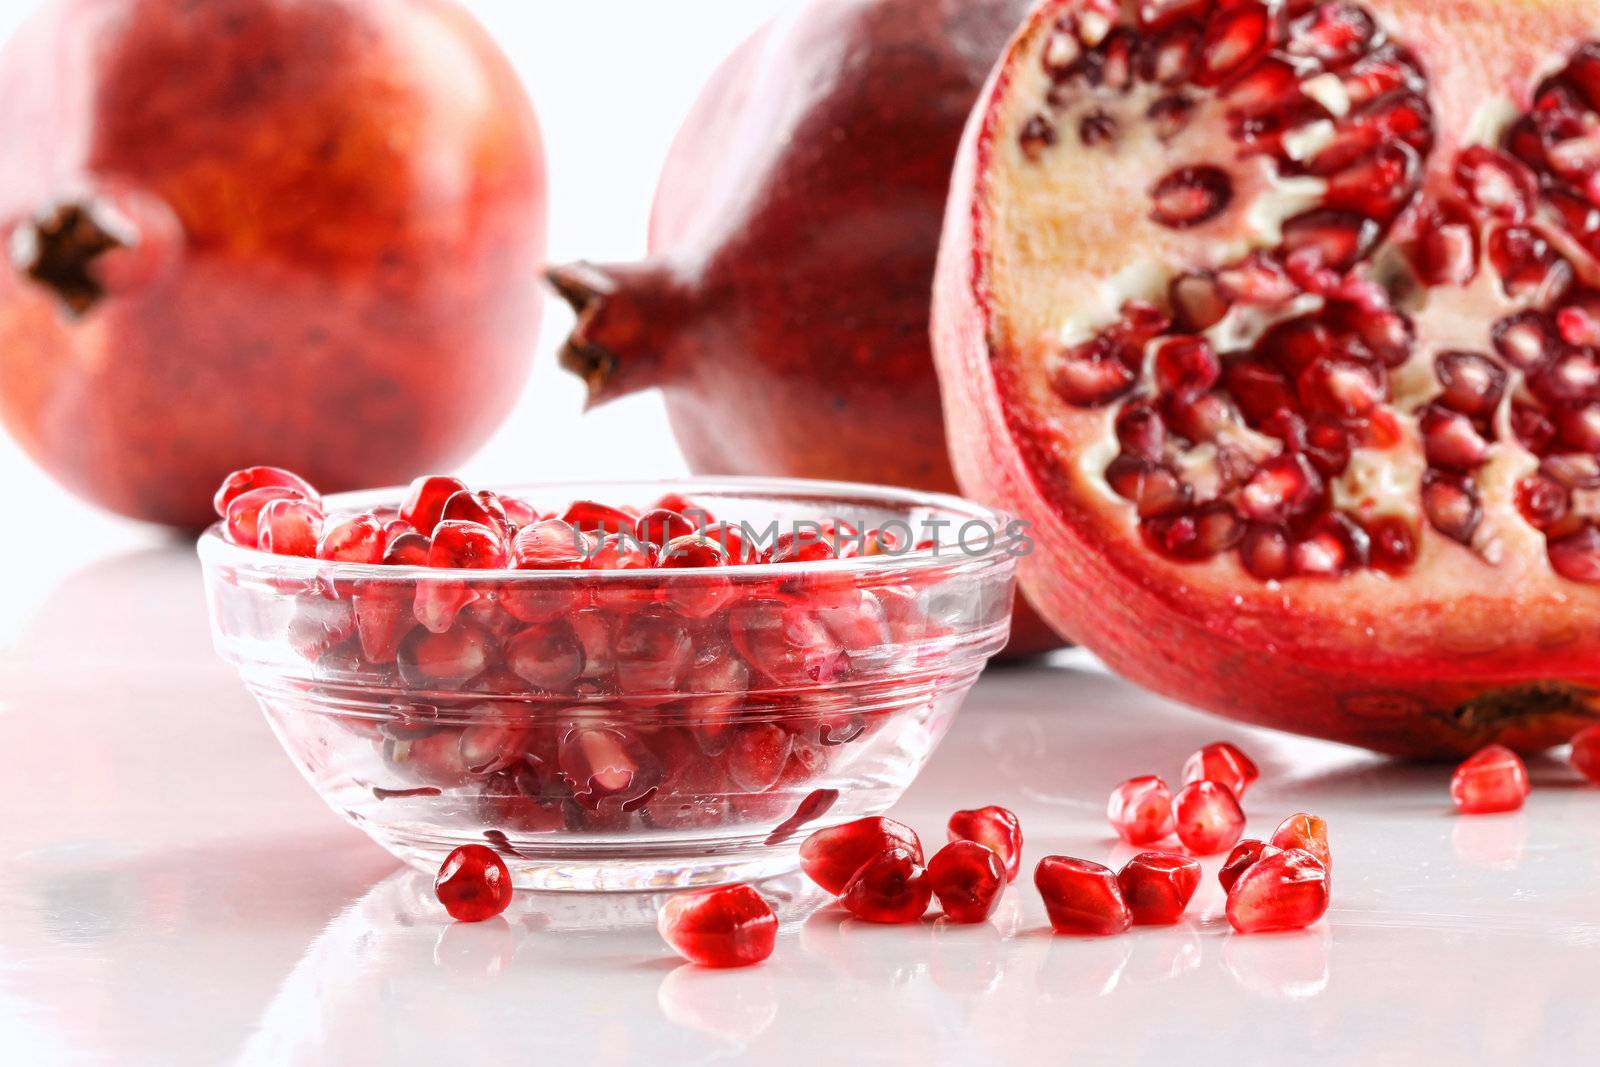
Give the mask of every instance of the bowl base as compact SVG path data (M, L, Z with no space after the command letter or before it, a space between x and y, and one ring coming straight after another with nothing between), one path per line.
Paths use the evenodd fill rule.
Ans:
M503 857L517 889L544 891L595 892L654 892L758 881L791 873L798 868L798 841L770 847L761 840L714 839L703 842L677 840L652 848L635 841L617 844L540 841L534 838L491 841L480 838L451 838L391 831L375 835L379 843L407 864L431 876L455 848L468 843L489 845Z

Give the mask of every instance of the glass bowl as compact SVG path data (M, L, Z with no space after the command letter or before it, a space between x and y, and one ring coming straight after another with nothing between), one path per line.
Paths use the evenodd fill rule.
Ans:
M503 855L519 888L645 891L764 878L794 869L799 843L814 830L888 810L922 769L980 671L1007 640L1022 529L1002 515L955 498L890 489L804 481L708 479L675 483L523 486L507 490L541 509L562 509L575 499L643 507L666 492L679 494L758 541L795 523L841 519L860 529L885 528L914 549L802 563L640 570L454 570L349 564L275 555L231 544L214 526L199 545L216 647L238 670L292 760L328 805L404 861L431 873L461 843L488 843ZM327 497L329 521L363 511L396 512L403 489ZM437 612L417 610L442 601L465 604L440 633Z

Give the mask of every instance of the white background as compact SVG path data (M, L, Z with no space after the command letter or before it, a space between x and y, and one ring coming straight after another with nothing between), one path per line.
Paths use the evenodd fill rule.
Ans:
M523 77L542 122L550 179L550 259L554 264L573 260L626 261L643 255L648 215L660 166L683 117L720 60L760 24L787 6L784 0L467 0ZM555 355L573 320L564 303L550 295L533 375L514 414L463 471L467 477L485 483L552 478L672 476L686 472L656 394L630 397L583 416L583 385L556 365ZM0 559L27 559L26 567L11 568L0 604L0 649L4 649L41 599L68 573L99 556L165 538L162 532L115 519L67 496L0 431L0 517ZM0 37L6 38L41 4L36 0L0 0ZM560 447L581 424L585 448Z

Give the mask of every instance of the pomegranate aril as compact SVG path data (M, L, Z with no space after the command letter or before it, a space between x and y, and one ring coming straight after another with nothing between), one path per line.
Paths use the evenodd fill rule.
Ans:
M1191 755L1184 764L1183 781L1185 785L1200 781L1212 781L1224 786L1237 798L1242 798L1251 784L1259 778L1259 768L1239 747L1227 742L1217 742L1205 746Z
M783 686L825 684L835 681L849 668L845 649L823 623L816 612L803 604L770 599L742 599L734 602L729 611L729 632L736 649L751 667L771 681Z
M302 498L320 505L321 499L317 491L305 480L292 472L279 468L267 466L260 466L234 471L225 478L213 498L213 506L219 518L227 519L230 506L238 497L255 490L265 488L289 489L298 492Z
M658 931L669 946L687 961L698 966L724 968L751 966L769 958L774 950L779 923L771 907L757 891L748 885L738 884L675 894L664 903L658 916Z
M1529 383L1532 390L1540 399L1555 405L1577 404L1600 398L1600 353L1587 349L1570 349L1556 357L1553 361L1530 374Z
M1297 381L1297 390L1305 411L1313 413L1322 413L1344 419L1351 419L1364 416L1383 403L1387 395L1387 380L1382 365L1346 359L1331 359L1312 364L1301 373Z
M1442 353L1437 359L1435 365L1437 376L1443 390L1438 402L1453 411L1478 419L1490 418L1501 403L1507 384L1506 371L1486 356L1475 353L1453 351Z
M1521 222L1531 214L1538 197L1537 178L1523 163L1489 147L1479 145L1467 148L1458 155L1454 172L1455 179L1463 195L1481 210L1495 217L1512 222Z
M1240 547L1240 561L1252 575L1263 580L1277 580L1289 577L1293 570L1290 545L1286 533L1280 528L1257 524L1248 530Z
M1547 308L1563 299L1575 279L1572 265L1553 249L1547 241L1532 230L1518 226L1499 226L1491 232L1487 244L1487 253L1501 281L1502 289L1509 298L1529 303L1538 308Z
M1577 452L1600 454L1600 401L1579 407L1560 410L1555 417L1559 438L1563 446Z
M1542 531L1550 531L1561 525L1568 517L1571 505L1571 494L1567 488L1545 474L1536 474L1521 481L1517 488L1517 504L1520 512L1529 524Z
M624 534L633 534L639 516L630 510L615 507L591 501L578 501L571 504L561 516L561 520L574 528L586 533L611 535Z
M1108 821L1123 840L1135 845L1151 844L1170 836L1174 829L1171 792L1165 782L1157 776L1142 776L1125 781L1112 791L1107 810Z
M1014 882L1020 871L1023 841L1020 822L1015 814L1003 807L988 806L978 809L957 811L948 819L947 832L949 841L972 841L994 851L1003 864L1007 882Z
M1214 166L1202 165L1181 168L1167 175L1151 189L1152 219L1172 229L1188 229L1208 222L1222 214L1232 202L1234 194L1232 181L1226 172Z
M441 866L435 880L435 896L455 920L466 922L484 921L503 913L511 902L513 893L510 872L502 859L491 848L469 843L452 851Z
M1375 521L1367 530L1371 546L1371 561L1374 566L1391 573L1405 572L1415 561L1417 556L1417 535L1415 529L1406 520L1396 517L1387 517Z
M1430 471L1424 480L1422 498L1424 512L1433 528L1443 535L1464 545L1470 545L1483 517L1476 489L1470 481L1458 475L1437 471Z
M1194 513L1154 518L1144 522L1141 527L1149 542L1160 551L1174 559L1193 562L1211 559L1239 545L1245 536L1247 526L1229 504L1218 502L1206 505Z
M285 486L264 486L235 495L229 502L224 520L224 526L228 539L234 544L249 548L259 548L260 524L261 515L270 504L280 500L305 500L299 490Z
M1463 814L1479 814L1519 810L1531 789L1525 765L1516 753L1501 745L1490 745L1480 750L1457 767L1452 777L1450 792L1455 807Z
M282 498L270 501L261 511L258 520L258 547L263 551L279 555L307 557L315 557L321 533L323 515L319 507L310 501L301 499Z
M1287 54L1315 60L1324 67L1336 69L1350 64L1365 53L1377 29L1370 15L1360 7L1349 3L1327 3L1318 6L1289 27L1284 49Z
M1141 79L1163 86L1174 86L1189 81L1194 70L1201 31L1196 23L1183 22L1146 39L1139 53L1138 71Z
M1516 440L1535 455L1547 456L1553 448L1557 434L1557 428L1544 410L1522 402L1515 402L1511 412L1511 427Z
M1196 333L1206 330L1220 322L1230 310L1230 304L1216 277L1203 274L1185 274L1174 280L1170 287L1169 296L1177 326L1184 331Z
M669 696L678 692L680 680L690 665L694 654L694 641L688 630L673 613L658 610L642 612L626 620L617 635L613 655L618 681L623 691L635 697L650 695Z
M509 670L535 688L550 691L561 691L570 686L582 675L585 661L582 649L571 626L564 621L553 621L546 624L532 626L508 638L503 649L503 661Z
M1188 124L1197 105L1191 98L1177 93L1157 99L1149 108L1146 115L1157 137L1164 141L1169 141L1178 135ZM1108 142L1116 136L1117 124L1102 112L1087 116L1080 125L1080 138L1087 147Z
M1591 524L1574 534L1552 542L1548 549L1549 559L1554 570L1563 577L1573 581L1592 584L1600 583L1600 526Z
M457 520L445 520L436 524L427 562L429 568L454 569L497 569L507 566L511 561L498 531L476 523ZM451 628L462 609L478 600L480 595L466 581L425 579L417 583L414 611L417 621L434 633L443 633Z
M1129 456L1119 456L1105 472L1106 482L1117 495L1134 503L1141 518L1147 518L1168 514L1185 509L1192 499L1192 488L1181 481L1176 471L1165 465Z
M1126 406L1118 416L1116 424L1117 437L1125 454L1149 461L1159 460L1163 456L1167 437L1165 425L1159 413L1148 404L1143 402Z
M1420 155L1409 145L1397 142L1380 147L1372 154L1353 163L1329 177L1324 202L1329 208L1355 212L1386 222L1398 215L1414 198L1421 165Z
M1114 872L1098 863L1064 856L1048 856L1041 860L1035 871L1035 884L1045 904L1052 929L1059 934L1102 936L1123 933L1132 926L1132 918Z
M1264 523L1276 523L1305 513L1315 505L1322 495L1323 485L1321 478L1305 457L1291 454L1279 456L1263 464L1239 493L1239 506L1244 515Z
M511 560L516 569L533 570L570 570L583 568L587 565L590 553L590 546L585 535L572 526L560 520L541 520L519 530L512 543Z
M1284 224L1283 245L1290 255L1292 264L1295 256L1318 267L1337 271L1346 271L1368 255L1378 238L1380 227L1374 220L1350 213L1329 209L1317 209L1295 217Z
M1173 814L1176 833L1187 850L1196 855L1210 855L1228 850L1240 839L1245 823L1245 817L1233 793L1226 786L1210 780L1203 780L1187 784L1173 800Z
M443 633L435 633L423 628L416 628L400 643L396 656L402 679L413 687L428 689L461 685L483 673L490 665L492 654L492 640L485 630L462 621Z
M456 478L442 476L431 476L416 479L409 488L407 496L400 507L399 518L423 535L430 536L440 519L446 503L455 493L467 490L467 486Z
M481 723L465 727L461 732L458 743L462 764L468 773L478 776L486 776L505 770L523 760L532 732L529 728L487 723Z
M1164 397L1180 403L1187 403L1208 392L1217 384L1221 374L1221 364L1211 346L1202 339L1178 337L1155 342L1155 369L1156 381Z
M922 860L922 847L915 832L903 824L885 817L871 817L814 832L802 845L799 854L801 868L812 881L831 894L840 895L860 868L874 858L898 849L907 851L918 864Z
M944 913L951 921L959 923L978 923L987 920L998 905L1008 878L1000 857L992 850L974 841L956 840L943 847L927 864L927 876L930 886Z
M1230 852L1218 872L1219 881L1225 892L1230 890L1242 874L1260 860L1269 856L1278 854L1281 850L1274 846L1255 839L1240 841Z
M640 542L629 533L606 535L586 559L583 565L589 570L628 570L649 569L655 565L656 556L647 545ZM609 590L603 595L608 601L642 602L645 598L641 590Z
M1197 860L1177 853L1153 851L1139 854L1129 861L1116 876L1134 925L1170 925L1178 922L1187 908L1200 882L1202 868Z
M1476 469L1487 462L1490 444L1469 416L1434 404L1423 412L1419 424L1425 454L1430 464L1438 468L1464 471Z
M1023 153L1030 161L1037 162L1057 143L1058 135L1056 127L1050 118L1042 114L1035 114L1024 125L1019 135L1019 145Z
M504 506L496 494L486 491L473 492L469 490L462 490L448 498L440 514L440 522L451 521L462 521L475 523L497 531L502 538L509 536L511 525Z
M1050 380L1052 388L1067 403L1082 407L1099 407L1114 401L1131 390L1136 380L1135 371L1123 362L1118 351L1102 337L1057 352L1050 360Z
M1600 726L1589 726L1573 737L1569 760L1572 766L1590 782L1600 786Z
M918 854L904 847L892 847L868 860L852 875L839 897L840 904L857 918L876 923L899 924L919 921L927 911L933 892L932 884Z
M767 562L775 564L817 562L839 558L839 552L834 541L824 536L820 530L810 531L791 531L778 536L767 555Z
M1199 45L1199 56L1193 78L1195 84L1208 87L1219 85L1246 68L1272 46L1273 17L1264 4L1248 0L1218 12L1211 20Z
M382 563L386 554L387 540L384 525L372 515L362 515L328 527L324 532L316 548L316 558L338 562L374 565Z
M1497 351L1509 364L1524 370L1532 370L1542 366L1554 358L1559 345L1555 332L1547 316L1533 311L1526 311L1498 321L1491 331L1491 339Z
M1276 829L1270 840L1270 845L1281 850L1300 849L1313 855L1331 873L1331 852L1329 847L1326 822L1321 818L1303 813L1297 813L1284 820Z
M577 803L585 809L594 810L604 805L608 810L630 812L650 799L660 783L662 768L634 734L617 727L601 726L576 726L569 729L559 742L558 757L560 772Z
M1329 899L1327 871L1312 854L1295 849L1264 856L1241 873L1228 891L1226 915L1233 928L1240 933L1252 933L1303 929L1320 920L1327 910Z
M765 792L777 784L788 761L793 741L792 736L775 723L748 723L737 728L723 758L729 777L740 788L753 793Z

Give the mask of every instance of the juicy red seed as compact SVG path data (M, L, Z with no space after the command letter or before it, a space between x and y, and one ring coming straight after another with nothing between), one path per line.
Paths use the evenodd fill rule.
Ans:
M1454 351L1441 354L1436 361L1436 374L1444 390L1438 401L1451 410L1476 418L1488 418L1495 412L1504 396L1507 384L1507 375L1504 369L1486 356L1474 353Z
M1020 873L1023 839L1019 818L1004 807L988 806L978 809L957 811L950 818L946 827L949 841L971 841L993 850L1002 861L1008 882L1014 882Z
M1273 18L1264 4L1248 0L1216 15L1209 24L1199 46L1199 60L1192 79L1198 86L1216 86L1243 70L1272 46Z
M226 477L214 496L213 505L219 518L226 518L231 504L234 500L248 492L264 488L277 488L295 490L304 498L320 504L320 495L307 481L292 472L277 467L259 466L235 471Z
M541 520L519 530L513 541L511 557L516 569L551 570L572 570L586 567L589 558L587 541L582 533L561 520Z
M235 495L228 504L224 525L229 540L238 545L250 548L259 547L261 517L264 510L275 501L305 499L299 490L284 486L265 486Z
M474 569L497 569L505 567L510 563L510 556L502 539L496 529L473 522L458 520L443 520L435 527L427 562L431 568Z
M1577 771L1592 783L1600 785L1600 726L1590 726L1573 737L1570 758L1570 763Z
M853 915L867 921L890 924L918 922L926 912L933 894L933 887L918 853L904 847L892 847L869 860L856 871L840 895L840 904Z
M1024 125L1019 137L1019 144L1025 156L1032 162L1038 162L1058 141L1058 132L1053 122L1046 115L1034 114Z
M1456 808L1463 814L1496 813L1520 809L1530 791L1530 785L1525 765L1516 753L1501 745L1490 745L1480 750L1457 767L1452 778L1450 792Z
M774 951L779 922L771 907L757 891L748 885L739 884L674 894L665 902L658 916L658 931L669 946L690 963L705 967L726 968L750 966L765 961Z
M388 544L384 525L374 516L362 515L328 527L317 546L316 555L319 559L358 564L379 564L383 562Z
M1156 342L1155 359L1156 382L1164 395L1179 402L1188 402L1210 391L1219 381L1221 374L1221 363L1208 343L1198 338L1178 337Z
M1218 873L1219 881L1225 892L1230 890L1242 874L1261 859L1277 854L1282 850L1253 838L1239 842L1228 855Z
M1259 768L1242 750L1229 742L1217 742L1205 746L1191 755L1184 764L1183 781L1185 785L1200 781L1212 781L1224 786L1237 798L1242 798L1248 789L1259 777Z
M849 663L845 648L823 622L818 612L802 604L772 599L740 599L731 604L728 623L730 636L741 657L756 671L779 685L825 685L836 680L848 669Z
M1256 363L1238 362L1230 365L1224 372L1225 386L1253 425L1261 426L1276 414L1296 408L1296 398L1285 376L1277 370Z
M1297 813L1284 820L1276 829L1270 840L1271 846L1284 850L1299 849L1310 853L1331 873L1331 853L1328 842L1326 822L1321 818L1303 813Z
M1240 505L1246 515L1260 522L1275 523L1304 513L1311 509L1321 497L1323 489L1322 480L1303 455L1281 455L1263 464L1240 493Z
M1438 532L1464 545L1470 545L1483 517L1476 489L1471 482L1457 475L1431 470L1424 479L1422 500L1424 511L1430 523Z
M1530 374L1530 384L1533 392L1546 402L1559 405L1579 403L1600 398L1600 354L1584 349L1573 349L1562 354L1549 364Z
M1384 221L1391 220L1412 201L1415 192L1417 177L1421 168L1421 156L1410 145L1397 142L1381 146L1372 154L1349 165L1329 177L1324 202L1330 208L1356 212Z
M626 619L617 635L613 650L617 680L624 692L642 696L648 694L674 694L680 689L680 680L691 664L695 649L693 636L675 613L660 610L642 611Z
M724 757L727 773L734 784L751 793L765 792L777 784L789 759L793 743L793 736L773 722L751 723L738 727Z
M1176 834L1189 852L1199 855L1208 855L1228 850L1240 839L1245 823L1245 817L1233 793L1225 786L1208 779L1187 784L1172 801Z
M1563 410L1557 413L1556 420L1559 436L1563 445L1577 452L1600 454L1600 401L1582 407Z
M799 854L802 871L829 894L840 895L859 869L870 860L896 849L904 849L920 864L923 849L915 832L903 824L889 818L871 817L814 832L802 845Z
M1558 343L1554 330L1547 317L1537 312L1529 311L1500 320L1493 328L1491 338L1499 354L1510 364L1524 370L1532 370L1545 364L1554 358Z
M483 673L490 664L492 641L487 633L469 624L457 624L444 633L434 633L425 628L414 629L399 645L396 656L402 679L410 686L431 688L463 684Z
M1041 860L1035 871L1035 884L1044 901L1052 928L1056 933L1103 936L1125 932L1132 924L1132 918L1114 872L1098 863L1061 856L1048 856Z
M558 755L559 770L575 801L586 809L595 810L601 807L631 811L648 800L659 786L662 768L633 734L616 727L581 726L569 729L559 742Z
M1277 580L1288 577L1292 572L1292 566L1289 541L1283 530L1275 527L1258 525L1248 531L1240 547L1240 558L1246 569L1255 577L1265 580Z
M627 570L648 569L654 566L656 557L647 546L633 537L631 533L606 535L583 564L587 569L600 570Z
M1116 432L1124 453L1146 460L1159 460L1164 453L1166 438L1166 428L1159 413L1145 402L1127 406L1117 417Z
M1552 450L1557 433L1557 427L1542 409L1518 401L1512 408L1511 419L1512 430L1517 440L1536 455L1545 456Z
M767 561L774 564L815 562L840 558L835 542L818 531L790 531L779 536L768 553Z
M1150 192L1153 204L1151 217L1160 224L1175 229L1187 229L1206 223L1223 213L1232 202L1234 193L1232 180L1226 172L1215 166L1188 166L1173 171L1156 184Z
M1201 561L1213 558L1239 545L1246 533L1246 525L1229 504L1214 501L1193 513L1154 518L1143 522L1142 529L1151 544L1172 558L1187 561Z
M1105 475L1108 484L1115 493L1135 504L1141 518L1148 518L1172 513L1187 508L1192 497L1192 488L1181 481L1176 472L1168 466L1129 456L1119 456L1108 468Z
M1535 474L1519 483L1517 490L1517 503L1520 512L1531 525L1542 531L1549 531L1560 525L1569 515L1571 504L1571 494L1567 488L1544 474Z
M637 539L657 545L664 545L670 541L696 533L700 526L686 516L673 510L658 508L647 512L638 519L632 532Z
M1164 141L1169 141L1186 127L1195 110L1195 101L1184 95L1176 93L1158 99L1149 108L1146 115L1156 136ZM1090 140L1089 122L1097 116L1090 115L1080 127L1080 137L1086 145L1103 143L1113 138L1117 128L1114 121L1106 117L1093 132L1094 140Z
M1419 427L1427 460L1435 467L1454 470L1474 470L1487 462L1490 445L1469 416L1432 404L1422 414Z
M398 517L426 536L431 536L434 528L440 520L444 508L448 500L456 493L468 489L466 485L457 479L443 476L417 478L411 485Z
M1507 296L1519 300L1527 300L1540 307L1547 307L1561 300L1571 286L1574 276L1573 266L1553 249L1547 241L1532 230L1518 226L1500 226L1490 234L1487 246L1489 258L1500 278L1502 287Z
M1125 781L1113 790L1108 803L1107 816L1112 827L1125 841L1135 845L1152 844L1170 836L1174 829L1171 792L1165 782L1157 776L1142 776Z
M987 920L998 905L1008 879L1000 857L991 849L973 841L955 840L943 847L927 864L927 877L944 913L951 921L959 923L978 923Z
M1537 178L1524 164L1487 146L1472 146L1463 151L1457 158L1454 174L1458 186L1467 198L1483 211L1507 221L1520 222L1530 215L1538 197Z
M1317 209L1291 219L1284 225L1283 246L1291 256L1306 257L1317 266L1337 271L1346 271L1368 255L1379 236L1380 226L1376 221L1365 217L1332 209Z
M1197 860L1176 853L1154 851L1139 854L1129 861L1118 874L1118 884L1135 925L1170 925L1179 921L1187 908L1200 882L1202 868Z
M282 498L270 501L261 511L258 520L258 546L261 550L279 555L312 557L316 554L323 518L320 508L309 500Z
M1228 892L1226 912L1230 924L1240 933L1250 933L1304 929L1318 921L1326 912L1329 901L1327 871L1312 854L1299 850L1290 850L1264 856L1240 874Z
M503 652L504 664L514 674L536 688L551 691L561 691L573 684L583 673L585 659L582 648L571 625L563 621L558 620L529 627L506 640Z
M1290 55L1315 59L1326 67L1337 68L1349 64L1366 52L1377 28L1370 15L1357 5L1346 3L1326 3L1291 25L1284 50Z
M1357 418L1368 414L1385 400L1387 393L1387 377L1381 364L1360 362L1346 359L1320 361L1307 367L1298 378L1297 387L1304 408L1310 413L1322 413L1344 419Z
M1170 286L1169 297L1178 326L1187 332L1196 333L1210 328L1222 320L1229 310L1230 304L1216 277L1203 274L1186 274L1175 279Z
M1574 535L1552 542L1549 546L1548 553L1552 567L1563 577L1573 581L1600 585L1600 526L1589 525Z
M1067 403L1083 407L1095 407L1107 404L1126 394L1135 384L1136 372L1124 363L1117 352L1102 337L1058 352L1050 361L1050 379L1052 388Z
M470 844L459 847L450 853L440 868L435 881L435 893L440 902L454 919L465 922L481 922L503 913L511 902L513 890L510 872L502 859L491 849L482 845Z
M1417 559L1417 539L1415 530L1409 523L1399 517L1388 517L1378 520L1367 529L1371 545L1371 558L1374 565L1386 571L1399 572L1409 568Z
M631 511L591 501L578 501L571 504L561 518L567 524L586 533L601 533L612 535L633 533L639 517Z

